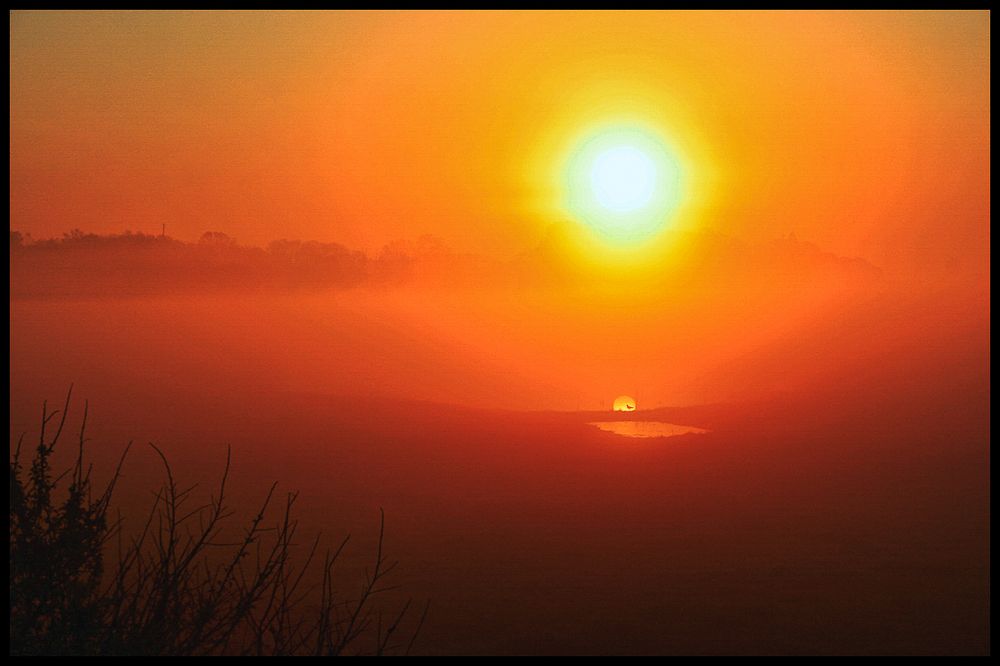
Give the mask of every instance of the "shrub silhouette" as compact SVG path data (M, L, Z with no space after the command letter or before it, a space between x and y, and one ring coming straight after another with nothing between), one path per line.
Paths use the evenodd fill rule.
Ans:
M385 589L385 578L396 566L383 555L384 518L381 514L378 545L371 572L367 570L355 598L342 600L334 592L334 567L349 537L322 558L318 585L305 585L320 546L319 536L311 543L304 561L297 565L291 556L298 522L292 517L296 494L288 494L273 527L266 523L277 485L272 485L257 512L236 541L222 541L224 523L232 514L225 504L229 456L218 487L206 504L189 508L194 488L180 487L163 452L152 446L163 463L166 479L156 494L140 531L126 536L119 519L109 519L111 500L127 454L127 447L107 486L97 493L83 459L87 411L85 406L74 466L59 476L53 473L51 458L64 429L73 387L62 410L50 413L43 407L38 445L28 468L21 463L24 434L18 440L10 460L10 655L325 655L409 653L427 613L427 605L404 643L401 630L411 602L386 618L372 600ZM46 431L58 415L59 420L49 440Z

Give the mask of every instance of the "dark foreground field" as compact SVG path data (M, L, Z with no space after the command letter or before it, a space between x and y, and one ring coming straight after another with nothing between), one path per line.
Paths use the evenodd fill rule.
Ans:
M593 414L487 411L422 403L268 394L234 400L221 395L141 394L91 399L91 453L98 466L109 466L127 440L153 433L181 477L209 484L223 466L227 442L233 444L232 500L240 509L263 495L271 479L300 492L299 513L306 533L355 534L346 566L361 567L376 537L378 506L387 515L387 548L402 566L396 580L406 596L431 600L431 612L414 651L426 653L615 653L830 653L983 654L988 648L988 420L986 394L969 401L969 392L944 404L925 404L917 391L873 403L847 395L801 398L778 402L639 412L640 416L709 428L712 433L664 439L626 439L588 427ZM160 472L152 452L139 448L130 459L118 500L127 510L145 504ZM25 412L13 427L33 427Z

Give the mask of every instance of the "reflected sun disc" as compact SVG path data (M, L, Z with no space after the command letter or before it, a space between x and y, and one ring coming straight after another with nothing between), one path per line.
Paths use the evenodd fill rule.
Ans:
M613 411L618 412L628 412L635 411L637 407L637 404L634 398L626 395L621 395L614 400L613 407Z

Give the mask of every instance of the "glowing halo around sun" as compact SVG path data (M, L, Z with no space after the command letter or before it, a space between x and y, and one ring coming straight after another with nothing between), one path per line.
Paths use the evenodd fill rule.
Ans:
M663 139L647 129L634 126L605 126L595 130L579 143L568 159L564 174L565 207L574 218L586 225L608 242L619 244L632 244L647 240L663 230L680 201L681 170L679 160Z

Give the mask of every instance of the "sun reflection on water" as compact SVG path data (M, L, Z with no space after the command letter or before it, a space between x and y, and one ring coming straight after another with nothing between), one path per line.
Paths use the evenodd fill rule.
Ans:
M668 437L689 434L703 434L710 431L701 428L655 421L609 421L605 422L592 422L588 424L602 430L626 437L641 438Z

